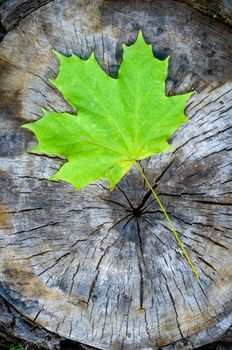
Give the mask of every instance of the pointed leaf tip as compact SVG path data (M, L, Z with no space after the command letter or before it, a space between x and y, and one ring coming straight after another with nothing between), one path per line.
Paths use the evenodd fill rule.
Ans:
M143 33L141 28L138 32L137 39L138 41L138 39L141 40L145 41L144 38Z
M58 51L57 52L54 48L52 51L56 56L59 60L61 63L61 61L64 56L63 54Z
M22 125L21 124L21 128L29 130L32 130L33 128L33 123L26 123Z

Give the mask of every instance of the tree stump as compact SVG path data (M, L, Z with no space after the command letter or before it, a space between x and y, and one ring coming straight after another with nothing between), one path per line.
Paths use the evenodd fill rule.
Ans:
M200 13L185 4L171 0L118 2L114 1L53 0L33 11L5 36L0 49L1 92L0 169L0 295L24 317L56 335L102 349L166 349L192 349L221 338L232 324L231 280L232 271L231 238L231 176L232 96L231 67L232 31L230 27ZM170 95L196 90L188 104L186 112L190 119L169 139L176 151L152 157L141 164L164 204L189 254L199 269L200 279L194 277L162 214L135 167L126 175L114 191L110 192L106 181L99 181L75 192L71 185L59 181L53 182L47 181L66 160L27 152L37 143L32 134L20 128L21 124L41 118L42 109L73 112L72 108L48 81L58 73L58 62L51 49L55 49L67 55L74 53L83 58L88 58L93 49L101 67L109 74L115 77L122 58L122 43L133 43L140 27L143 31L145 39L152 44L155 56L161 59L171 55L166 93ZM30 332L24 331L24 337L30 341ZM47 347L54 348L56 343L46 342Z

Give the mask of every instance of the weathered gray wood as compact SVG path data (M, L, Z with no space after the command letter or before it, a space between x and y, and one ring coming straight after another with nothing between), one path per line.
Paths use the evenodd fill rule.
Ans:
M26 16L42 6L52 1L53 0L2 0L0 3L0 20L2 28L7 32L20 22ZM212 1L206 0L172 0L179 2L184 2L207 15L212 16L216 20L218 20L229 25L232 25L232 4L230 0L216 0Z
M232 24L232 4L231 0L183 0L183 2L185 2L192 6L198 10L206 14L211 16L215 19L224 22L222 23L226 23L231 26Z
M44 5L48 3L53 0L3 0L0 4L0 13L1 23L4 28L8 31L10 30L16 25L25 17L32 12Z
M1 48L1 84L0 179L1 188L0 241L0 294L22 314L45 328L62 336L104 349L190 349L215 340L222 336L232 324L231 301L231 129L232 85L225 81L231 77L231 61L232 31L226 26L218 23L182 4L178 4L178 11L173 1L123 3L92 1L66 1L56 0L32 13L4 38ZM135 40L138 27L143 27L144 36L153 46L157 57L172 56L166 90L171 94L196 89L200 93L192 97L187 112L191 120L175 134L171 140L176 152L156 157L142 163L151 181L157 182L156 188L168 210L192 258L199 267L202 276L198 281L192 275L156 203L152 199L135 168L126 176L114 192L110 193L104 180L93 184L78 192L73 192L72 186L59 182L46 181L63 163L62 159L26 153L35 143L33 136L20 128L21 123L39 118L42 107L62 111L72 111L70 107L49 83L47 78L56 76L58 64L50 49L54 48L66 54L76 53L82 57L87 57L93 49L103 68L115 76L121 59L121 43ZM143 204L145 217L127 222L129 200L135 208Z
M35 327L34 323L30 321L25 318L11 306L0 296L0 344L1 342L1 336L12 342L16 339L19 338L28 342L30 339L30 346L33 346L45 349L60 349L60 337L47 331L40 327Z

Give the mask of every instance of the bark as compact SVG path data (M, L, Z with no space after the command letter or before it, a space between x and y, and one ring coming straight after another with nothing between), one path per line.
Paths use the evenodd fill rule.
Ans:
M232 324L231 283L231 168L232 104L231 63L232 32L230 28L198 12L187 5L167 0L153 2L141 1L135 2L54 0L27 15L3 40L0 50L1 95L0 166L0 294L20 315L43 331L101 349L193 349L223 337ZM72 108L50 84L48 78L55 77L58 71L58 62L52 52L53 48L67 55L74 53L86 59L93 49L102 68L115 77L121 60L122 43L132 43L136 37L138 28L142 28L146 40L153 45L155 55L159 58L171 55L167 88L168 95L196 90L188 104L186 112L190 119L170 140L175 152L155 156L141 163L165 205L191 257L199 268L201 275L198 281L192 274L159 208L134 167L111 193L105 181L100 181L77 192L69 185L62 182L51 182L47 180L64 163L63 159L27 153L37 143L30 133L19 128L22 123L38 119L42 114L41 108L52 110L73 112ZM130 207L135 208L133 217L127 217ZM57 343L46 342L46 347L55 348ZM32 335L23 331L29 342Z

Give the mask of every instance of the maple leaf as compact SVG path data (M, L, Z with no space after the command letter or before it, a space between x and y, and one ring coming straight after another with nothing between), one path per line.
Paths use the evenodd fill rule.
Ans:
M24 125L24 127L34 132L39 142L37 147L31 151L64 156L68 160L51 179L56 180L63 180L73 184L76 190L95 181L104 178L109 180L111 191L130 168L135 164L152 192L164 214L174 234L177 241L196 276L200 275L187 253L163 205L145 175L138 161L158 153L173 150L167 139L188 119L183 111L190 94L169 97L165 96L165 84L169 59L161 61L154 58L151 46L144 41L140 31L136 42L130 47L123 45L123 61L120 67L117 79L113 79L102 70L96 60L93 53L88 60L84 60L74 55L67 57L55 51L60 63L60 70L56 79L51 81L63 95L66 100L79 112L76 116L68 113L52 112L44 110L44 116L35 122Z
M65 113L44 111L44 117L33 123L24 125L24 127L33 131L39 142L38 147L32 151L63 156L68 160L51 179L62 180L72 183L76 190L97 180L104 178L109 180L111 190L129 170L135 162L161 152L173 150L167 140L179 126L187 120L183 111L190 94L170 97L165 96L165 82L167 74L168 60L160 61L154 58L151 45L146 44L140 31L136 42L130 47L123 45L123 61L120 67L117 80L109 77L100 67L95 58L93 52L88 60L84 60L74 55L67 57L55 51L60 63L60 70L58 76L52 82L63 95L66 100L78 111L78 116Z

